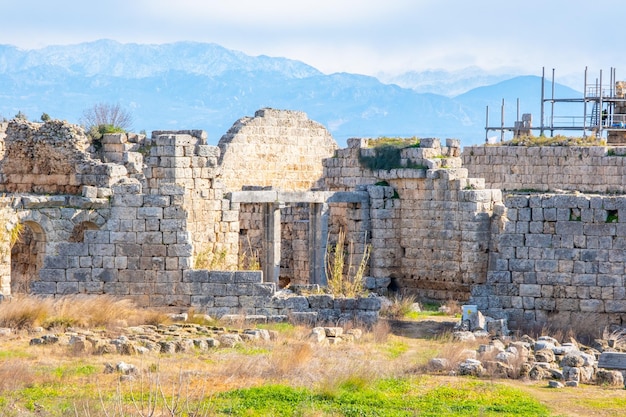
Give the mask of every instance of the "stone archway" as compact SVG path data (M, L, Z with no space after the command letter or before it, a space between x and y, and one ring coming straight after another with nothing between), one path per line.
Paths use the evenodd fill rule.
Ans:
M23 294L30 293L31 289L31 283L39 279L39 270L41 269L45 252L45 233L40 225L32 221L26 221L22 223L23 228L17 241L11 249L11 294Z

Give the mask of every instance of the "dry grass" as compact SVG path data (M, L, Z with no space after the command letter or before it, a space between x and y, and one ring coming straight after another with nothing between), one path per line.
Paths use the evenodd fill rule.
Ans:
M309 340L310 329L302 326L278 327L279 335L276 340L247 342L239 347L163 355L151 352L141 356L132 356L115 354L76 356L70 347L57 345L29 346L28 341L33 336L24 331L0 338L0 401L20 411L13 415L51 415L61 398L68 397L76 407L77 415L92 416L116 415L142 415L135 411L135 406L145 406L144 411L157 410L153 415L169 415L168 410L176 408L178 415L210 415L207 409L197 409L197 401L234 389L276 384L308 388L332 397L341 385L357 389L381 378L403 377L409 374L427 371L424 364L434 357L445 357L450 365L444 373L455 370L457 365L486 341L466 342L453 342L449 335L426 339L404 338L391 334L387 323L382 321L365 332L362 338L354 342L334 345L317 345ZM121 314L129 325L138 324L142 310L133 309L132 305L110 299L35 299L23 298L23 303L0 303L0 316L3 320L10 304L29 305L38 302L44 306L45 318L57 315L71 318L75 322L96 323L105 328L119 324ZM139 371L134 381L120 381L120 374L103 374L105 362L116 364L121 361L135 365ZM149 405L149 394L168 400L167 404ZM623 390L604 390L604 395L621 398ZM449 376L439 376L428 380L435 384L447 383ZM598 410L580 405L581 415L591 415ZM559 391L560 396L578 396L579 390ZM25 398L36 394L39 390L42 397L27 404ZM42 405L42 411L26 409L35 402ZM92 313L91 308L104 309L102 313ZM595 392L596 387L585 387L586 392ZM126 414L114 410L118 406L124 408ZM73 314L80 314L81 320L74 318ZM102 319L108 315L113 317L109 320ZM622 337L615 333L615 341ZM517 386L522 383L508 381ZM519 366L512 362L511 368Z
M39 326L47 319L53 310L53 300L33 297L20 296L16 296L11 299L3 301L0 305L0 327L16 329L24 329Z
M458 302L460 301L449 299L443 306L446 313L447 314L453 316L461 315L462 314L462 310L461 303Z
M325 255L325 263L327 279L328 279L327 286L330 292L335 296L352 297L356 297L364 293L363 282L363 277L368 264L371 250L371 245L365 245L359 264L355 268L353 263L354 247L354 241L349 241L347 249L345 241L345 232L340 229L335 245L327 245L328 250Z
M416 298L412 295L396 294L390 298L390 304L383 305L383 307L380 312L381 316L393 318L403 318L408 314L413 311L413 306L416 302Z
M477 346L477 342L453 342L449 341L440 344L440 347L435 357L447 360L446 361L446 365L444 369L436 370L447 374L457 370L460 363L470 358L475 358L475 354ZM430 369L430 365L426 365L424 371L434 371L434 369ZM446 336L444 340L448 339Z
M118 299L108 296L93 296L75 295L56 298L41 298L29 296L16 296L0 303L0 327L6 327L14 329L25 329L40 326L47 328L63 328L72 327L91 328L125 326L143 324L158 324L167 321L167 316L163 313L139 309L130 300Z
M605 141L597 139L593 135L585 138L581 137L570 137L561 135L557 135L553 137L541 136L523 136L504 142L495 144L489 146L525 146L529 147L536 146L605 146Z
M0 361L0 393L14 391L20 388L33 384L37 379L37 378L32 368L26 360L21 358L18 358L13 360L6 360Z

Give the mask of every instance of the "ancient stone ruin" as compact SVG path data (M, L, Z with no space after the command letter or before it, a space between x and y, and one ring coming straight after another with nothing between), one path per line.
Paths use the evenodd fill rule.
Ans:
M107 134L99 144L91 144L80 127L56 120L40 124L15 119L0 126L0 182L3 225L0 237L0 294L28 293L54 296L66 294L108 294L130 298L144 306L188 307L215 316L238 314L328 322L356 319L369 324L377 320L381 302L375 297L349 299L333 297L315 290L326 283L325 258L340 232L345 233L353 268L368 245L372 245L365 282L375 294L391 289L430 299L468 301L493 318L507 318L511 327L557 319L567 322L589 321L598 327L626 322L626 292L623 281L626 246L625 152L622 148L592 147L541 147L471 146L461 151L459 140L421 139L420 145L401 149L397 164L389 169L371 169L362 161L380 152L365 139L349 139L346 149L339 149L327 130L301 112L264 109L237 121L216 146L208 145L203 131L154 131L151 135Z

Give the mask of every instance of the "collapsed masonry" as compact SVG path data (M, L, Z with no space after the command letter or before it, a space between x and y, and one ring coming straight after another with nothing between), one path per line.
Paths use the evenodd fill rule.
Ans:
M390 288L432 299L470 301L492 317L509 319L512 326L544 322L556 315L564 319L592 319L597 324L621 324L626 317L623 276L626 253L626 211L626 197L534 193L501 195L506 186L495 177L499 169L526 173L519 183L541 190L544 169L533 170L531 159L515 156L525 148L466 147L462 157L458 140L422 139L419 147L403 148L396 168L372 171L361 162L379 152L364 139L349 139L347 149L339 149L326 129L299 112L264 109L237 121L216 146L207 145L204 131L154 131L150 137L120 134L104 135L99 149L90 144L80 128L60 121L37 124L16 120L0 126L0 190L5 193L2 213L7 224L0 249L1 293L68 294L110 294L134 299L139 305L190 307L216 316L238 313L297 318L309 321L335 321L354 318L370 324L377 319L380 302L377 298L337 299L327 295L285 296L278 289L287 285L293 289L326 282L325 256L341 231L345 232L354 269L367 244L371 246L367 286L378 293ZM606 148L571 148L563 161L549 161L546 175L559 184L577 183L578 177L560 177L549 171L554 163L564 168L572 160L595 179L580 184L594 190L597 173L622 177L620 156L608 156ZM24 228L17 243L11 247L11 232L20 223ZM506 155L493 154L493 149L505 149ZM246 270L257 265L263 272Z

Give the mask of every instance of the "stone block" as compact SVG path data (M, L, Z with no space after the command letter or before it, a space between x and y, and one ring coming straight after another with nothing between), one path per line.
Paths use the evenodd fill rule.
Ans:
M357 309L366 310L379 311L382 305L381 299L378 297L368 297L364 298L357 298Z
M184 270L183 273L183 282L188 282L209 283L209 271L205 270Z
M263 282L262 277L262 271L236 271L233 278L233 282L238 283L259 283Z
M66 280L66 269L41 269L39 272L39 277L40 281L47 282L60 282Z
M600 313L604 312L604 301L596 299L584 299L580 301L580 310L583 312L587 312Z
M82 282L91 281L91 276L92 268L71 268L66 270L66 281Z
M231 271L209 271L209 283L217 283L226 284L235 282L235 272Z
M182 257L191 256L193 253L193 248L191 244L173 244L167 246L167 257Z
M53 256L49 255L44 258L43 269L65 269L69 267L69 262L67 256Z
M357 323L361 323L365 326L371 326L377 323L379 319L379 315L378 311L356 311L354 315L354 321Z
M306 311L310 309L309 301L308 301L307 297L301 296L288 297L290 298L285 299L285 308L295 312L296 311Z
M214 303L215 307L226 307L235 308L239 307L239 297L235 296L229 296L219 297L215 296Z
M258 297L272 297L276 292L276 284L274 283L254 283L252 284L254 289L253 294Z
M334 305L334 297L330 295L322 294L316 294L307 296L309 302L310 308L317 310L322 309L332 309Z
M316 324L318 319L318 312L311 312L293 311L289 313L290 321L295 324L311 326Z
M519 288L519 295L523 297L541 297L541 285L535 284L520 284Z
M57 290L57 283L55 282L33 281L30 285L31 294L48 295L56 294Z

